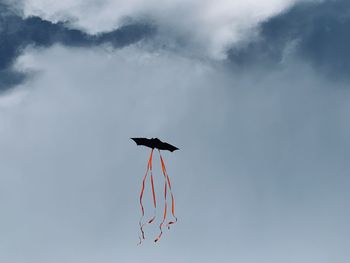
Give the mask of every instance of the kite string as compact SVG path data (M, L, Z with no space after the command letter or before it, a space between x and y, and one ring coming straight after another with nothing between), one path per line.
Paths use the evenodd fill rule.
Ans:
M172 215L175 219L175 221L169 221L167 224L167 228L170 229L170 225L176 223L178 219L177 218L175 215L175 200L172 192L170 178L167 173L164 161L160 152L160 150L158 150L159 152L161 163L163 173L167 183L168 183L169 189L171 195L171 199L172 203L171 210Z
M146 181L149 170L153 171L152 170L152 162L153 150L155 149L152 149L147 166L146 173L143 179L142 184L140 195L140 199L139 200L141 208L141 217L139 221L140 230L141 234L141 237L139 237L140 241L139 243L140 245L145 238L145 237L143 229L144 224L142 224L142 222L144 215L145 214L143 205L142 200L145 188L145 181Z

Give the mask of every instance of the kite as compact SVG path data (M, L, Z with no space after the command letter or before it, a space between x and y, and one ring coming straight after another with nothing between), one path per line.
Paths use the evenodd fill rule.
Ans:
M155 238L154 242L159 241L163 233L163 227L167 218L167 208L168 210L167 195L168 189L169 189L171 200L171 213L174 219L167 222L166 225L169 230L171 225L177 222L177 219L175 215L175 202L174 197L172 191L170 179L168 174L166 170L165 164L163 158L161 154L161 150L167 150L171 152L178 150L178 148L170 144L163 142L157 138L148 139L146 138L130 138L135 141L137 145L145 146L151 148L150 156L148 162L145 176L143 178L141 190L139 200L141 208L141 217L139 221L141 236L139 236L140 240L139 245L145 238L145 234L143 229L146 224L150 224L154 222L156 218L156 212L157 206L153 175L152 170L152 162L154 149L158 149L161 165L162 171L164 178L164 208L163 217L161 222L159 226L160 231L159 235ZM152 192L154 210L154 214L150 219L143 223L143 219L145 214L143 203L142 201L144 193L146 181L148 174L150 174L150 181Z

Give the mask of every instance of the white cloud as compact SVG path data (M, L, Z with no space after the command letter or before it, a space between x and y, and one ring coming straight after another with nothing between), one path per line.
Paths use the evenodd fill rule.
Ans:
M166 260L170 262L298 262L343 263L342 258L348 258L349 191L349 122L349 91L326 81L303 65L290 65L281 71L267 73L263 76L253 73L238 75L222 66L189 59L162 52L150 53L134 47L113 51L98 49L69 49L57 46L46 50L27 50L16 65L23 70L34 70L39 73L16 91L22 94L13 103L2 103L0 109L0 250L0 261L9 263L84 262L146 262ZM131 136L159 136L182 149L172 154L164 152L176 197L179 222L155 248L151 240L158 228L147 228L148 240L143 246L137 248L138 193L146 162L148 151L129 140ZM155 157L155 176L159 186L159 165Z
M91 33L97 33L118 28L128 19L139 20L148 19L154 21L164 34L171 37L172 41L178 39L190 46L192 52L215 58L225 58L225 50L230 46L249 37L254 33L254 29L259 23L284 10L299 0L270 0L266 1L240 0L231 1L225 0L141 0L63 0L59 1L53 0L20 0L25 16L36 15L51 21L70 21L73 26L81 28Z

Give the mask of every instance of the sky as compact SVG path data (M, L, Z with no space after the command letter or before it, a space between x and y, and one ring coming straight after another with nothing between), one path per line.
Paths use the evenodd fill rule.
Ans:
M345 0L268 0L262 1L146 0L0 0L0 261L10 263L59 263L166 262L309 263L347 263L349 259L350 229L350 162L350 61L350 2ZM146 240L138 247L140 209L138 199L150 149L137 147L130 137L157 137L178 147L179 151L163 153L175 198L178 223L169 230L165 229L162 239L156 245L153 241L158 232L162 209L159 205L157 223L145 228ZM163 182L158 154L155 154L153 167L158 203L162 204L161 198ZM147 216L152 210L151 190L147 184L144 200Z

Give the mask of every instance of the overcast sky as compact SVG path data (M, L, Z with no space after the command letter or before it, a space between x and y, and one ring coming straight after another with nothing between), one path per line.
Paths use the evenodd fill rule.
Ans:
M268 0L264 1L154 0L61 0L0 0L0 261L8 263L67 263L162 262L186 263L193 262L282 263L345 263L349 262L350 226L350 113L350 3L345 0ZM146 241L138 247L139 193L146 168L149 149L137 146L129 137L158 137L180 148L180 151L163 153L175 197L178 222L170 231L166 230L159 243L154 243L162 213L160 205L157 224L145 227ZM161 191L163 182L158 154L154 155L154 173L159 205L162 204ZM146 211L152 213L151 191L148 186L144 199Z

